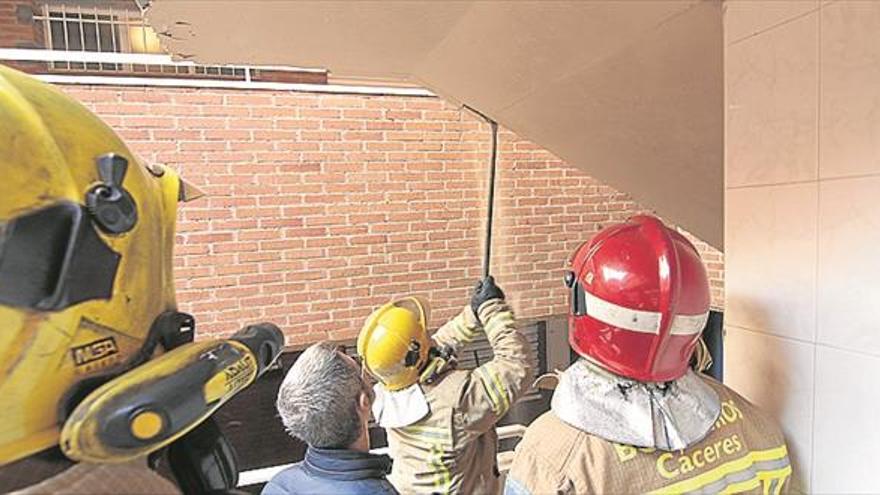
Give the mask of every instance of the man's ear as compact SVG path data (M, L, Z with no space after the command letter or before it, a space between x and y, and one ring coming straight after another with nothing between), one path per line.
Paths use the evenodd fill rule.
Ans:
M358 398L358 407L363 411L367 412L371 411L372 401L371 393L370 395L367 391L360 391Z

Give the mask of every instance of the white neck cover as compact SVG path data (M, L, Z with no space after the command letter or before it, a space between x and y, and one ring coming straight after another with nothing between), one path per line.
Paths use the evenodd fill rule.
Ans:
M375 399L372 405L373 415L378 424L384 428L398 428L407 426L416 422L427 416L430 411L429 404L418 382L406 388L398 391L388 391L380 384L374 385Z
M580 359L562 373L551 402L551 409L560 419L571 426L609 441L638 447L655 448L667 451L683 449L701 440L707 435L720 414L720 401L717 393L691 370L677 380L665 383L644 383L618 376L602 369L584 359Z

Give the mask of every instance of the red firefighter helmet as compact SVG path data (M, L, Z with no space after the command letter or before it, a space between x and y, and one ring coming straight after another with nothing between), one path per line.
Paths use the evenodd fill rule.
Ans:
M613 373L644 382L661 382L677 379L686 372L690 358L708 318L710 296L707 276L701 258L693 245L683 236L652 216L643 215L630 218L627 222L607 227L577 249L570 260L571 269L566 274L566 283L571 290L569 343L577 353L596 362Z

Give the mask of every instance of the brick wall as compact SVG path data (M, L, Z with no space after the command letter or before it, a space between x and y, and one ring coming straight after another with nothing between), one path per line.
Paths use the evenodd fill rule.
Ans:
M42 47L43 41L42 29L33 19L35 0L0 0L0 48L33 48Z
M33 19L33 15L37 12L37 0L0 0L0 48L44 48L45 41L42 25ZM43 62L19 61L2 61L3 64L31 73L43 72L47 71L47 64Z
M468 291L481 272L489 135L489 127L474 116L439 99L292 93L286 92L93 87L63 88L102 116L146 159L171 165L208 193L208 197L181 206L176 256L178 296L181 308L196 315L200 336L230 333L247 322L272 319L286 331L289 343L353 337L371 310L395 296L416 293L431 300L433 325L451 316L466 303ZM620 220L643 209L626 196L570 167L542 148L507 131L501 131L492 269L522 318L565 313L567 296L562 284L562 267L570 252L607 222ZM701 244L713 281L714 300L720 305L723 276L720 253Z

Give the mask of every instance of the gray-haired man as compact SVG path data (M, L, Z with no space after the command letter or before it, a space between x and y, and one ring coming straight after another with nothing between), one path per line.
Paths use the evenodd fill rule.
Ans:
M339 351L331 344L323 342L311 346L303 352L288 372L279 390L276 406L285 427L290 434L309 444L304 460L283 471L272 478L262 491L264 495L287 494L395 494L397 490L384 478L392 466L389 456L369 454L368 423L373 396L371 387L364 381L360 367L353 359Z

